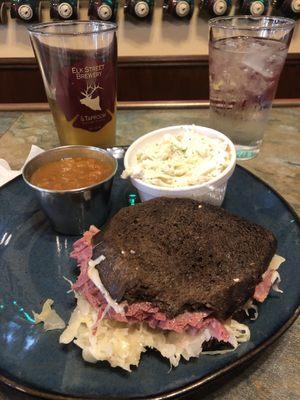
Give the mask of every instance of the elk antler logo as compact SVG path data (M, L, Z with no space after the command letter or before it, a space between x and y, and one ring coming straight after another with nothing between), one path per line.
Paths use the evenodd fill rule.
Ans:
M80 99L80 103L84 105L92 110L96 111L100 111L101 109L99 96L92 98L92 96L97 89L101 89L103 88L98 85L95 84L91 85L87 85L87 87L85 91L81 92L81 94L85 97L82 99Z

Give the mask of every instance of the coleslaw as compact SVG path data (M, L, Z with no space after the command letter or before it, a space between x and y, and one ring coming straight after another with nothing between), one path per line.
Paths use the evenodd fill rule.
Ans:
M231 156L228 144L223 140L196 133L193 128L184 127L182 132L180 132L176 135L164 134L161 139L147 145L136 154L136 160L132 167L128 168L123 172L122 177L126 178L130 176L141 180L146 183L158 186L167 187L185 187L205 183L219 176L230 164Z

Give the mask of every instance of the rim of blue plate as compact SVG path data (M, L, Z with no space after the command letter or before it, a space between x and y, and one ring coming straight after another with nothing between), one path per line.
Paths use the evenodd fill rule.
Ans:
M278 339L296 320L300 313L300 307L298 304L290 318L287 319L274 334L269 337L259 345L235 361L229 363L223 367L197 380L192 383L174 390L163 392L157 395L141 397L135 397L134 400L164 400L171 399L188 394L190 392L192 393L224 375L235 370L237 367L241 366L249 361L268 347ZM31 396L40 397L45 399L58 400L129 400L132 398L126 397L90 396L88 397L63 395L52 391L45 391L21 384L14 380L5 376L0 369L0 381L13 389L17 390ZM240 168L250 175L255 179L263 184L280 198L280 199L289 210L295 219L298 225L300 225L300 218L295 210L280 193L262 179L243 166L237 165L236 168Z

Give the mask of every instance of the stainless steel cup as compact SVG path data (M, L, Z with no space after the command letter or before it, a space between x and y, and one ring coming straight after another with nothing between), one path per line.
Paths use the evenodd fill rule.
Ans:
M90 146L73 145L55 148L40 154L27 162L23 169L23 179L34 191L40 203L42 209L49 219L55 231L63 234L72 235L80 235L92 225L101 226L106 222L109 212L109 200L114 176L117 170L118 165L116 159L108 152L102 149ZM72 190L50 190L41 188L32 184L30 179L34 171L42 165L68 157L89 157L102 160L107 159L111 161L113 168L113 173L105 180L94 185Z

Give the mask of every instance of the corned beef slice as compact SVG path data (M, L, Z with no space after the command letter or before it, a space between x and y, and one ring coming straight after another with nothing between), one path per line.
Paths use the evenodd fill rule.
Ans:
M118 314L110 308L106 313L104 317L121 322L132 323L145 322L152 328L159 328L163 330L167 330L180 333L186 331L194 333L207 327L218 341L226 341L230 338L227 331L221 323L217 319L209 317L210 312L185 312L172 319L168 319L164 313L160 312L158 307L154 306L148 302L141 302L130 304L123 303L125 312L124 315ZM106 302L99 290L89 278L87 273L88 269L88 263L91 259L92 253L91 237L88 233L94 234L98 232L94 227L93 230L85 233L83 237L74 243L74 249L70 256L77 260L80 270L80 274L77 280L73 286L73 289L81 293L94 308L99 310L99 319L101 319L106 308Z
M267 270L263 275L263 280L256 286L254 295L253 296L254 299L260 302L263 302L267 297L269 293L272 286L272 278L275 271L271 270Z

